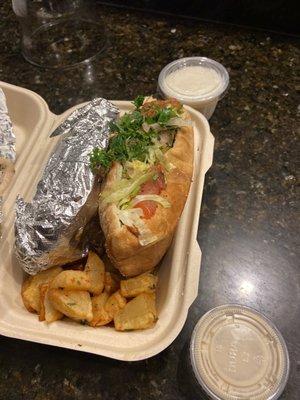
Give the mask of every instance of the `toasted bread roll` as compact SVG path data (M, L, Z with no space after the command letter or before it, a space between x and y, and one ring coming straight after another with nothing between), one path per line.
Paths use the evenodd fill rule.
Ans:
M114 203L106 203L100 196L99 209L100 222L105 236L107 253L114 266L119 269L123 275L131 277L153 269L160 261L170 244L188 195L193 172L194 146L194 133L191 124L187 126L180 126L176 131L173 144L164 154L164 162L172 167L163 169L165 186L158 195L169 202L168 208L157 202L154 215L149 218L140 218L147 231L147 240L141 240L139 229L133 229L120 221L118 206ZM113 190L119 175L120 163L114 162L101 189L105 193ZM185 109L181 115L181 120L191 120L188 113ZM156 100L157 104L162 103Z

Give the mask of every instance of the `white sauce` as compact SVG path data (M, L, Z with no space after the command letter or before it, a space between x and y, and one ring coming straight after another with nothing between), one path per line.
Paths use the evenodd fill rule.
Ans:
M221 78L217 72L214 69L201 66L188 66L174 71L167 76L166 75L165 81L166 85L173 91L181 94L187 96L201 96L212 92L220 86L221 82Z

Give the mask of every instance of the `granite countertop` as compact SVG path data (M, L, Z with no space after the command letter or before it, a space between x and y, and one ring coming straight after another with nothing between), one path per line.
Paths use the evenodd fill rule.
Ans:
M189 341L194 324L209 308L226 303L239 303L251 306L261 311L275 323L286 339L291 361L290 377L282 399L297 400L300 395L300 278L297 227L297 134L299 135L297 96L300 87L296 80L296 65L299 61L299 48L296 39L252 30L148 14L101 6L94 10L103 20L108 30L109 44L104 54L88 67L59 72L39 69L24 61L20 53L18 26L8 2L0 8L1 26L1 55L0 74L1 80L36 91L46 100L53 112L60 113L72 105L100 96L112 99L131 99L139 93L155 93L158 74L164 65L174 59L185 56L204 55L219 61L228 68L231 80L229 89L210 122L216 140L213 166L206 175L198 238L203 254L198 298L190 309L187 321L182 331L173 344L157 356L145 361L130 363L121 362L83 353L0 337L0 400L112 399L133 400L143 399L186 400L206 398L193 382L187 358Z

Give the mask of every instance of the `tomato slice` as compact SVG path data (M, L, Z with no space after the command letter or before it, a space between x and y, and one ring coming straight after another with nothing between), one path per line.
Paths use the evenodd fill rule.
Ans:
M160 186L157 182L151 179L143 184L139 192L140 195L153 194L157 194L157 196L160 192L161 191Z
M165 189L166 186L164 177L163 173L159 173L158 175L158 179L157 177L156 182L159 188L160 188L160 192L164 189Z
M165 181L164 176L162 172L158 172L157 174L157 178L155 179L156 180L152 179L144 183L141 187L139 194L143 195L146 194L155 194L159 195L163 188L164 190L165 186Z
M141 208L143 212L143 217L146 219L150 219L155 213L157 206L156 202L150 200L146 200L138 203L133 207L137 208Z
M156 179L151 179L143 184L140 189L139 194L142 195L150 194L159 195L161 192L165 187L165 181L163 171L162 173L161 168L157 168L157 175ZM146 220L147 219L151 218L155 213L157 207L157 203L153 201L149 200L145 200L140 202L135 205L135 208L141 208L143 211L143 216Z

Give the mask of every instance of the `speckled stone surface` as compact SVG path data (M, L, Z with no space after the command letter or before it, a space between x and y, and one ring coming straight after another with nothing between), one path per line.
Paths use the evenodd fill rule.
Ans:
M87 69L81 68L60 72L39 69L27 63L20 54L18 25L8 3L0 8L1 55L0 72L1 80L34 90L46 100L53 112L60 113L70 106L98 96L114 99L130 99L139 93L155 93L158 73L168 61L184 56L205 55L223 63L229 70L231 81L227 95L219 105L211 121L211 129L216 139L213 165L206 177L198 237L203 256L198 298L191 307L185 327L172 345L156 357L138 363L127 363L52 347L0 337L0 400L7 400L83 400L96 399L149 400L153 399L176 400L194 400L207 398L194 382L187 356L190 337L194 325L204 312L217 305L233 302L251 306L265 313L279 328L286 340L291 360L290 378L281 400L296 400L300 399L300 287L298 211L297 196L297 155L299 159L299 112L297 91L300 87L296 79L296 66L299 61L299 42L288 37L218 25L200 23L103 7L96 10L108 29L109 44L106 52Z

